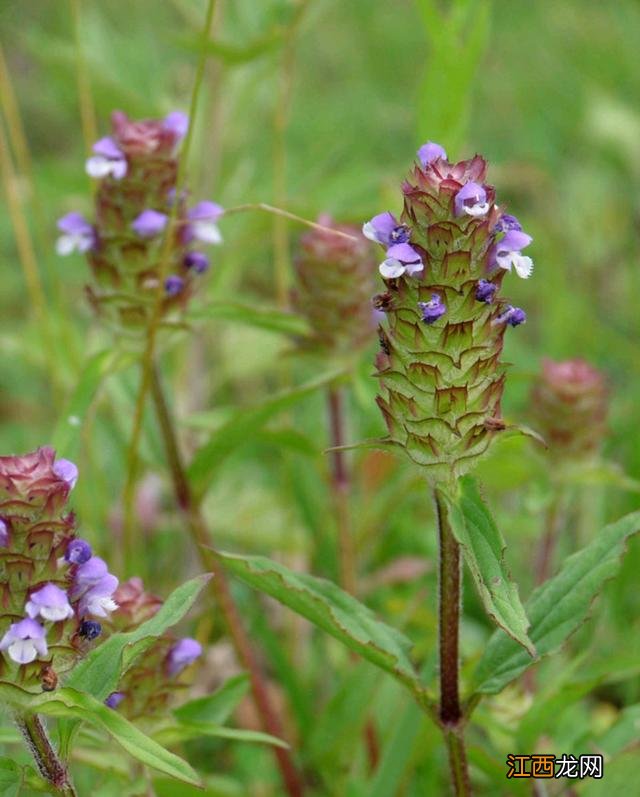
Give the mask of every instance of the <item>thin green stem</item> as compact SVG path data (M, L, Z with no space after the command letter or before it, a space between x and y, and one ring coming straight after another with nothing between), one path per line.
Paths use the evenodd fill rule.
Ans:
M448 517L446 503L441 491L437 487L434 492L438 524L440 552L439 619L440 697L439 719L447 747L453 787L456 797L467 797L472 794L463 736L465 721L459 695L459 633L461 609L461 568L460 547L453 534Z
M170 257L179 203L174 202L166 228L160 255L158 272L158 284L147 329L145 349L142 358L141 380L136 401L131 435L127 459L127 475L123 495L123 545L125 560L132 561L134 557L135 537L134 499L137 476L139 467L138 452L143 423L145 403L152 376L157 335L162 316L164 283L170 264ZM209 0L202 35L201 55L196 72L189 110L189 124L178 166L176 181L176 196L180 195L184 183L189 152L193 140L196 113L204 76L207 57L207 43L210 37L216 4L216 0Z
M247 203L226 209L225 216L248 211L261 211L278 215L282 217L302 224L306 226L350 240L357 241L358 237L330 227L327 227L285 210L266 203Z
M83 43L81 8L81 0L70 0L74 34L74 43L76 58L76 72L78 99L85 150L89 152L97 137L97 126L91 88L91 83Z
M50 784L55 794L61 797L78 797L65 765L60 760L50 741L45 728L38 715L16 714L13 719L17 727L22 734L35 762L40 775Z
M279 738L283 738L283 728L280 718L271 701L260 666L230 590L227 578L212 549L213 542L206 522L190 488L179 447L174 425L162 385L158 369L155 365L151 372L151 392L172 478L176 500L185 517L189 531L202 563L207 570L215 574L209 583L212 594L222 614L238 658L249 673L254 701L266 732ZM288 750L277 747L272 747L288 796L301 797L304 793L304 783Z

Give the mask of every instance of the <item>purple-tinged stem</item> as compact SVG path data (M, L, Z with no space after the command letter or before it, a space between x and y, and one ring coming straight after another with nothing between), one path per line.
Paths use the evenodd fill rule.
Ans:
M254 702L265 731L278 738L285 738L281 720L271 701L258 660L232 595L226 575L212 551L213 542L205 520L192 492L184 467L172 418L162 385L158 369L155 365L151 372L151 392L166 451L177 503L184 514L192 538L203 566L215 576L209 583L209 587L223 617L238 659L249 673ZM297 769L289 750L278 747L272 747L287 794L291 797L303 797L305 789L303 780Z
M37 715L16 714L13 719L17 727L22 734L33 757L40 775L50 784L55 794L61 797L77 797L77 793L71 781L65 765L61 762L49 739L45 728L40 719Z
M453 534L448 518L445 501L437 487L434 491L438 523L440 551L439 618L440 698L439 718L447 747L453 787L456 797L468 797L472 794L463 736L465 723L459 695L459 633L461 606L461 570L460 547Z

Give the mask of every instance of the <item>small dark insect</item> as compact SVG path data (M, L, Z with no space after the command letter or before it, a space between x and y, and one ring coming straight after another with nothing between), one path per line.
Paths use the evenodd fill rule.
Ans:
M372 299L372 303L375 308L386 312L391 309L392 305L392 296L390 292L386 292L379 294L375 295Z
M41 684L43 691L48 692L54 691L57 687L58 683L58 676L54 670L50 665L45 665L41 671Z
M385 333L380 329L378 336L381 349L385 354L390 355L391 351L388 339Z

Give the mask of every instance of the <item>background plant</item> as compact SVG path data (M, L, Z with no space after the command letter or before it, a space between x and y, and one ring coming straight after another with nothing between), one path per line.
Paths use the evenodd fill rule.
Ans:
M583 495L574 527L589 540L604 523L634 509L639 468L634 403L639 377L635 342L637 145L635 45L640 19L632 1L610 8L546 2L496 4L475 61L451 57L428 44L443 31L442 16L456 10L458 21L480 3L433 4L427 39L418 7L311 2L299 20L293 3L220 5L192 153L194 189L228 207L247 202L276 201L272 152L284 142L288 169L278 203L312 220L323 209L356 222L387 206L410 153L427 137L446 143L452 157L475 149L488 154L509 211L523 217L536 242L536 291L517 283L510 292L516 305L526 305L530 321L508 340L505 358L514 364L503 414L524 420L531 383L542 358L584 357L608 374L612 406L604 455L621 466L574 474ZM186 104L198 55L204 4L113 3L5 3L1 12L4 197L0 234L3 250L2 453L20 452L51 441L86 474L73 497L84 530L99 554L108 555L120 530L113 497L121 491L138 371L127 355L115 355L81 298L87 274L82 261L60 260L53 251L55 218L70 210L89 211L87 184L78 166L115 107L135 117L160 116ZM224 222L228 246L218 252L201 304L190 311L198 334L166 352L164 368L176 400L187 454L216 438L192 471L208 512L216 518L218 545L238 551L264 553L318 574L336 575L334 548L325 523L326 430L317 423L325 408L310 365L282 356L304 324L289 314L275 313L273 222L268 215L238 214ZM236 596L273 680L286 695L288 724L319 794L440 793L444 787L441 749L436 733L399 686L363 664L354 672L339 647L275 611L267 615L253 592L237 587ZM593 619L559 655L540 664L535 704L516 689L478 708L469 750L475 772L484 772L487 793L504 788L504 757L516 746L582 752L591 744L611 755L609 773L635 771L633 722L637 712L637 543L631 542L619 578L606 586ZM429 607L435 549L425 533L434 517L415 494L410 470L374 452L354 453L354 514L362 552L363 599L383 617L419 640L418 661L434 649L435 618ZM514 438L481 467L479 478L508 543L513 574L526 598L532 578L528 562L550 496L545 467ZM141 445L142 470L158 476L138 498L147 555L130 572L164 574L154 590L166 595L194 565L189 551L173 544L183 525L174 511L153 416L146 414ZM270 752L209 739L188 753L220 793L279 792ZM465 83L463 106L470 122L457 147L438 120L420 116L415 97L444 86L442 72ZM368 354L363 354L350 404L353 440L380 435ZM468 660L478 656L491 630L469 584L463 630ZM275 126L285 38L292 23L297 25L287 122ZM381 737L381 765L371 773L357 733L373 705ZM450 25L449 36L466 55L468 27ZM83 99L88 85L99 126L74 92L78 74ZM10 89L21 113L31 160L20 142ZM95 776L87 758L73 764L89 790ZM273 397L291 370L299 393ZM80 8L81 58L74 43L74 8ZM207 613L212 639L223 640L217 615ZM589 504L596 482L602 496L595 507ZM156 780L157 793L171 793L168 783ZM534 71L522 51L535 55ZM35 262L43 292L33 280Z

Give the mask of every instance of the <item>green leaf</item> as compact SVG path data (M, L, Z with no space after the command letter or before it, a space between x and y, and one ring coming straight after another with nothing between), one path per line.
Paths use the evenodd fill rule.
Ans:
M197 577L180 586L170 595L156 615L131 632L113 634L103 643L91 651L85 659L77 665L66 680L65 685L88 693L99 700L103 700L115 690L122 674L165 630L179 622L191 608L200 592L212 576L206 574ZM63 750L67 749L73 732L79 724L75 720L71 722L66 721L60 722L60 737Z
M310 332L308 324L300 315L271 308L260 307L253 304L249 305L227 302L214 302L208 304L204 307L188 312L188 320L208 320L212 318L236 322L243 325L291 336L307 336Z
M273 597L325 631L381 669L391 674L417 695L423 695L423 689L409 659L409 652L413 646L412 642L401 633L378 620L371 610L331 582L303 573L294 572L277 562L258 556L241 556L224 553L217 553L225 568L249 585Z
M0 757L0 794L4 797L16 797L19 795L23 776L22 767L17 764L14 760L6 757Z
M251 743L267 744L282 748L290 747L286 742L274 736L263 732L225 727L215 723L205 722L192 722L165 728L155 734L155 738L165 744L173 744L207 736Z
M226 457L235 449L244 443L274 416L288 409L296 403L330 384L342 375L342 371L334 370L293 389L280 392L258 406L236 412L231 419L213 432L211 439L197 451L188 470L188 477L197 496L201 497L207 490L216 473L221 467Z
M529 622L519 597L517 586L511 579L504 560L505 543L488 508L481 497L474 479L468 476L460 479L460 491L456 505L446 497L449 518L453 532L461 547L486 611L499 627L526 649L531 656L535 656L535 649L527 633Z
M573 632L581 625L587 615L592 602L603 586L618 571L627 539L640 530L640 512L635 512L604 528L588 546L568 558L558 574L535 590L527 604L527 612L531 622L530 635L540 657L557 650ZM490 640L476 670L475 677L475 692L493 694L499 692L505 685L519 676L532 663L526 653L502 631L497 631Z
M247 675L243 673L228 679L219 689L212 694L186 703L174 710L174 714L182 723L205 722L216 724L223 724L227 720L243 698L247 694L249 687L249 680Z
M39 713L62 718L79 718L108 733L126 752L139 761L178 780L197 785L200 781L198 776L189 764L174 754L166 750L139 730L119 713L109 708L103 702L67 686L53 692L34 695L12 684L0 683L0 697L11 705L29 713Z

